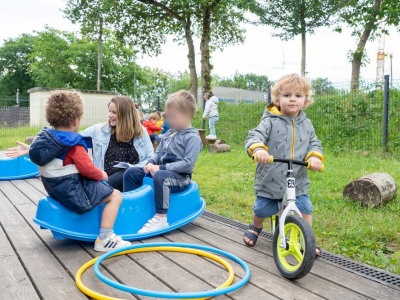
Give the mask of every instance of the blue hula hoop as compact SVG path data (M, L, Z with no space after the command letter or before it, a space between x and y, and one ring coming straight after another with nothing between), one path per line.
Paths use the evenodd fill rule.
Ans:
M251 272L246 262L234 255L222 250L200 245L180 243L147 243L145 244L141 244L129 246L111 251L99 257L94 264L94 272L99 279L105 283L117 289L127 292L144 296L166 298L173 299L180 298L184 299L195 298L212 297L228 293L236 290L242 287L249 281ZM221 289L201 292L189 292L181 293L163 292L153 291L136 288L125 285L112 280L104 276L99 269L101 262L113 255L127 250L140 248L155 247L159 246L171 246L204 250L225 256L240 264L245 271L245 276L238 282L230 286Z

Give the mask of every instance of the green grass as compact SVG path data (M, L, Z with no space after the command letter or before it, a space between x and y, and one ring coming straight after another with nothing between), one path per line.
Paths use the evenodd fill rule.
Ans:
M25 137L30 136L35 136L40 130L40 128L28 127L0 127L0 151L10 147L12 147L16 146L15 140L16 141L26 142L25 141Z
M373 172L385 172L389 174L399 183L400 177L400 161L394 158L386 159L378 155L366 154L345 154L337 155L329 153L326 156L326 169L325 173L310 172L311 186L309 191L313 205L313 228L318 245L325 249L400 275L400 202L398 198L393 200L381 207L369 209L351 201L343 199L342 194L345 185L357 178ZM199 184L202 196L206 201L208 210L240 221L251 222L254 200L253 189L255 165L247 156L241 146L235 146L231 153L210 154L205 151L201 153L197 162L193 179ZM266 228L270 220L266 220Z

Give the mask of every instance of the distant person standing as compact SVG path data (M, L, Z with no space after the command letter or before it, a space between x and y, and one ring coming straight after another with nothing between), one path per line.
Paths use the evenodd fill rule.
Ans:
M210 133L206 138L211 139L217 139L215 128L215 124L219 119L218 107L219 99L211 92L213 91L208 91L210 92L205 93L204 98L206 102L205 108L203 114L203 120L204 120L209 117L209 121Z

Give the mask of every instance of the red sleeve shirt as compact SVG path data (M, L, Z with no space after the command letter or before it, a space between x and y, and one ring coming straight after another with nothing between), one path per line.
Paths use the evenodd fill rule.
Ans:
M162 128L155 125L152 121L148 120L144 120L146 121L143 121L143 126L146 127L147 130L149 135L154 133L156 131L162 130Z
M76 145L69 150L64 160L63 165L65 166L71 164L75 164L80 174L85 177L95 180L99 181L103 180L103 174L100 169L95 166L89 156L84 147L80 145Z

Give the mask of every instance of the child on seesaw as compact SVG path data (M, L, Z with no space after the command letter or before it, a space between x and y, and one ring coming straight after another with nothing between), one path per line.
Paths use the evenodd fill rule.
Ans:
M245 232L243 238L246 245L252 247L256 244L258 237L261 232L264 219L276 214L278 210L278 201L284 197L286 182L286 164L269 164L271 155L278 157L310 161L310 170L317 171L322 169L323 156L321 142L317 139L313 125L302 110L312 103L310 82L305 78L296 74L291 74L281 77L272 88L272 96L273 102L269 105L264 113L261 123L254 129L250 130L245 143L245 148L250 157L255 155L258 162L254 187L256 199L253 209L253 222ZM296 179L296 205L302 214L303 218L311 225L312 221L312 205L308 193L310 183L306 169L301 166L293 165ZM320 250L317 246L316 255L320 255Z
M132 167L127 170L124 175L124 191L130 191L142 186L144 178L147 174L153 176L154 194L154 199L156 210L156 215L147 222L138 233L145 233L162 229L168 227L167 212L169 207L170 193L182 192L188 188L191 182L191 178L196 160L202 148L202 143L197 129L191 127L191 123L196 111L196 101L190 93L184 90L180 90L169 97L165 104L165 110L169 124L171 128L164 134L154 155L148 162L145 168Z
M29 150L31 161L37 164L41 175L43 184L48 194L67 208L78 214L82 214L93 209L98 205L106 203L102 215L100 232L95 242L94 250L103 252L130 245L130 242L123 241L121 237L113 234L113 228L122 200L122 194L102 181L108 179L107 173L95 167L87 152L91 141L77 133L83 113L83 103L78 93L71 91L60 91L52 94L48 99L45 113L47 121L54 129L43 128L35 138Z

